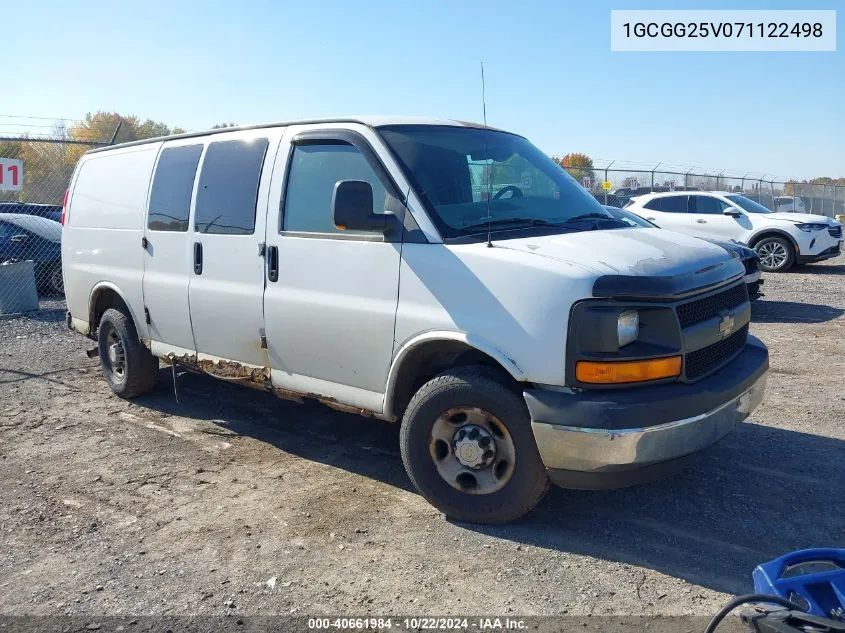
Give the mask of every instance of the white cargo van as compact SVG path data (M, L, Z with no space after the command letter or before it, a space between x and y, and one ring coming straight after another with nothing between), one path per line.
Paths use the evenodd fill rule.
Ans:
M97 341L102 370L113 392L124 398L139 396L155 388L160 359L296 400L315 399L343 410L401 423L401 454L411 480L430 502L454 519L501 523L522 516L540 500L550 479L565 487L600 488L633 484L671 470L723 437L761 402L768 365L768 349L748 333L750 310L740 259L714 244L658 230L641 232L613 218L552 160L519 135L454 121L383 118L347 118L231 129L137 142L88 152L78 163L68 193L62 249L69 327Z

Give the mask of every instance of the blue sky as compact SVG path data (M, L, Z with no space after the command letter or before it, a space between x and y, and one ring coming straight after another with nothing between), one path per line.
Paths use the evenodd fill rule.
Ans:
M415 114L481 120L479 61L486 63L488 123L526 135L547 153L584 152L596 158L720 168L802 178L820 175L845 176L845 47L842 43L844 4L836 0L800 1L743 2L744 9L836 9L840 44L837 53L628 53L609 51L610 8L738 8L729 2L625 2L530 0L522 3L493 0L397 0L393 2L340 0L216 2L158 1L128 4L96 1L31 1L4 4L2 47L8 55L0 85L0 114L77 118L101 108L199 130L221 121L250 123L339 114Z

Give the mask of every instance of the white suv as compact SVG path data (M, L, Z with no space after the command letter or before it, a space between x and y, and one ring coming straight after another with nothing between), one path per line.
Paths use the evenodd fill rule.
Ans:
M735 240L753 247L760 257L761 268L768 272L784 272L796 263L810 263L838 256L842 246L842 224L824 216L795 213L775 212L740 194L727 192L667 192L648 194L636 197L627 205L626 209L657 224L662 228L697 237Z
M550 158L521 136L454 121L359 118L287 123L147 140L91 151L81 159L69 187L62 244L69 327L96 340L102 371L114 394L128 399L155 389L160 359L292 400L316 400L342 410L400 423L400 452L410 478L423 495L449 516L466 521L503 522L523 515L541 499L549 480L574 489L625 486L670 471L733 430L762 400L769 352L749 331L750 309L740 258L711 243L658 230L635 230L611 216Z

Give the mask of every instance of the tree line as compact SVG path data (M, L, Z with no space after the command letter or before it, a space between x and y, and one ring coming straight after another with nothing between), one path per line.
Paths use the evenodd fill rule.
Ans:
M87 113L81 121L71 126L57 125L48 142L38 139L30 139L25 135L19 139L0 141L0 157L24 160L24 189L20 192L0 191L0 201L17 201L60 205L74 168L80 157L91 148L108 143L121 143L183 133L187 131L179 126L171 127L164 123L131 115L127 116L114 112L99 111L94 113ZM213 129L235 127L234 123L225 122L214 125Z

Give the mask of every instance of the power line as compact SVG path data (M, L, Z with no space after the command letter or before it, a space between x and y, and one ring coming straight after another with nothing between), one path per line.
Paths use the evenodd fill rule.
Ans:
M6 114L0 114L0 117L5 118L21 119L30 120L40 120L63 121L71 121L76 122L84 120L82 119L77 119L61 117L53 117L31 116L18 115Z
M6 127L31 128L54 129L58 127L64 127L61 125L50 125L34 124L12 123L7 123L0 121L0 127Z

